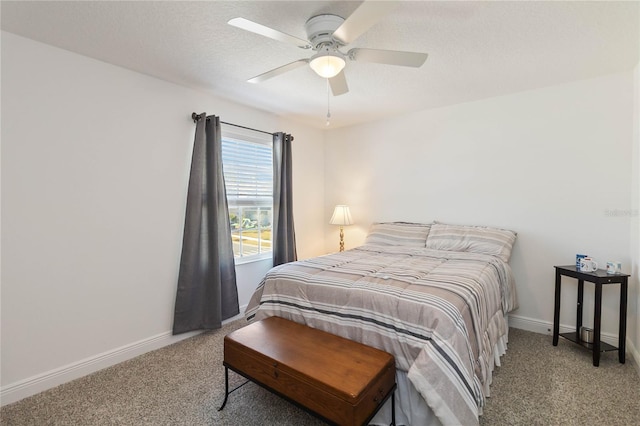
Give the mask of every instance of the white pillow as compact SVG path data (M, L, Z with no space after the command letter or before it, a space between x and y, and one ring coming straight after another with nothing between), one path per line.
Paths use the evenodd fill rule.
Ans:
M423 224L400 222L393 222L389 223L376 223L372 224L364 244L391 246L404 246L424 248L431 224Z
M517 233L513 231L497 228L477 226L453 225L434 223L431 227L426 243L426 248L442 250L481 253L495 256L508 263L510 258L513 245L516 239Z

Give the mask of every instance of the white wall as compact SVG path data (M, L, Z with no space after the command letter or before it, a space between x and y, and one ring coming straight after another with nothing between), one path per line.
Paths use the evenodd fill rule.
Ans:
M449 223L487 225L508 228L519 232L511 262L516 277L520 307L515 313L519 327L546 331L553 321L554 265L574 264L576 252L589 254L603 265L608 260L619 259L625 272L630 272L630 216L617 213L631 209L631 163L633 130L633 73L627 72L604 77L391 118L384 121L328 132L325 160L326 218L335 203L349 204L356 224L345 229L347 248L361 245L371 222L399 220L425 222L436 220ZM604 290L603 331L610 338L617 334L618 285ZM561 325L575 325L576 280L563 280ZM585 326L592 321L593 289L587 286L585 293ZM337 229L328 226L327 250L331 249L337 239Z
M175 340L170 334L183 227L186 192L194 130L191 111L220 115L223 120L270 131L284 130L294 135L294 209L300 258L324 253L323 132L250 108L3 32L2 37L2 318L1 379L3 404ZM238 266L240 302L243 306L271 263L267 261Z

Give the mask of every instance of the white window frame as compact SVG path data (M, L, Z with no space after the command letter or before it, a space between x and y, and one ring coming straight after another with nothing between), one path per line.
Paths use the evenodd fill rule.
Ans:
M223 124L221 135L223 139L254 143L267 146L272 150L273 148L273 137L267 134L262 134L238 128L231 131L225 129ZM243 264L272 258L273 245L271 248L266 251L255 254L240 256L235 256L235 251L234 254L235 264ZM273 194L272 196L270 208L271 208L271 225L273 230ZM241 212L242 206L232 206L229 202L229 212L232 207L238 208ZM272 234L271 244L273 244L273 236ZM224 160L223 162L223 171L224 169ZM242 244L242 238L239 243ZM259 205L255 207L259 209Z

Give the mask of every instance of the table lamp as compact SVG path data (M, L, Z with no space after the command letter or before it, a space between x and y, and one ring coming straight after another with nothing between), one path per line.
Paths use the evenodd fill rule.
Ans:
M332 216L330 220L330 224L340 226L340 252L344 251L344 237L343 226L347 226L353 224L353 221L350 212L349 207L345 205L336 205Z

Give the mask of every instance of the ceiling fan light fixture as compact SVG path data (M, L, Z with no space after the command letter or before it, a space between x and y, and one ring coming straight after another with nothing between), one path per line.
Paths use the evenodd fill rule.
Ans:
M324 78L332 78L339 74L342 71L346 64L345 59L337 53L326 50L320 52L311 58L309 65L318 75Z

